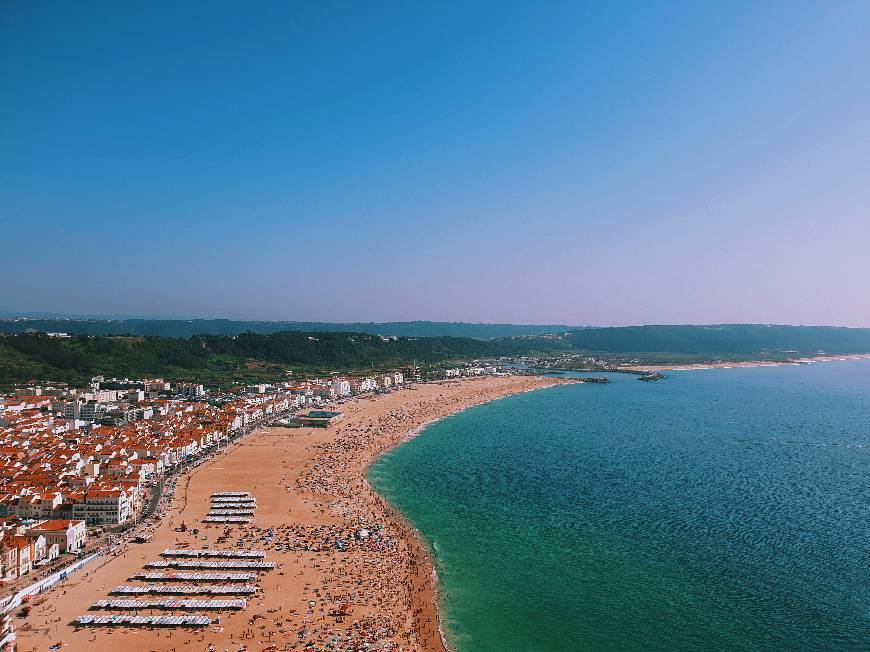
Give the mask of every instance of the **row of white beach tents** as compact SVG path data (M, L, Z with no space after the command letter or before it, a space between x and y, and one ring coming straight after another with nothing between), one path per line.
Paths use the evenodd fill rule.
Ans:
M251 572L143 572L132 575L129 579L150 582L164 582L168 581L187 582L249 582L258 579L258 574Z
M133 610L154 609L177 610L235 610L244 609L247 605L247 601L243 599L149 599L142 600L132 599L110 599L98 600L91 604L91 609Z
M179 627L192 626L201 627L210 625L212 621L208 616L188 615L175 616L171 615L153 616L107 615L83 615L73 620L74 624L81 626L106 625L113 626L136 626Z
M147 595L151 594L160 595L251 595L257 592L257 586L248 584L238 585L233 584L201 586L191 585L178 585L146 584L144 585L122 585L114 587L110 593L117 595Z
M157 560L146 563L146 568L168 568L191 569L223 569L254 570L270 570L274 568L274 562L241 560L222 561L208 560Z
M162 559L145 563L145 569L179 569L171 572L143 572L132 575L129 579L147 582L143 585L118 585L109 593L118 596L146 596L187 595L191 596L254 595L258 587L249 583L259 578L256 572L182 572L186 569L206 569L220 571L266 571L274 568L275 563L264 561L265 550L170 549L161 552ZM183 611L222 610L240 610L247 608L247 600L241 598L219 599L204 597L189 599L167 598L138 598L111 597L93 602L90 609L121 610L140 610L157 609ZM97 615L85 614L72 621L77 626L199 627L211 625L212 621L209 617L197 614L175 615ZM211 497L211 511L203 522L220 523L250 523L257 503L249 492L233 491L214 492ZM163 582L185 582L208 583L207 587L189 584L174 585Z
M207 557L218 558L264 558L266 554L264 550L246 550L242 549L230 550L196 549L166 549L159 554L164 557L184 557L203 558Z

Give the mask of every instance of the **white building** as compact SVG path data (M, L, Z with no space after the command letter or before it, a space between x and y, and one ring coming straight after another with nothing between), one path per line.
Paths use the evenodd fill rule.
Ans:
M205 393L203 385L192 383L184 383L178 385L176 389L177 393L188 398L197 398L203 396Z
M44 536L48 547L56 544L61 553L76 553L84 547L86 542L86 523L81 520L49 520L30 529L27 534L38 534Z
M349 380L338 378L332 381L331 388L332 394L337 397L343 397L351 395L351 386Z
M92 392L92 399L99 403L108 403L118 401L118 390L98 389Z
M89 489L83 503L77 503L73 505L73 515L75 520L85 520L88 525L114 525L126 523L132 517L132 502L124 490L120 489L101 490L97 489Z

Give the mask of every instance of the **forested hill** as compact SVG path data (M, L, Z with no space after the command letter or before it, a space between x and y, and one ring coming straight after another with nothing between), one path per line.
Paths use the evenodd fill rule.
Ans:
M297 365L320 366L343 368L362 368L373 365L395 365L413 362L432 363L452 359L501 356L515 354L523 349L514 343L505 341L495 342L456 337L384 337L364 333L342 332L281 332L267 335L244 333L234 337L210 335L201 335L191 338L191 342L213 353Z
M856 328L736 324L732 325L669 325L597 328L587 328L553 336L522 338L523 343L530 348L540 348L607 353L674 353L704 356L750 356L762 353L772 353L787 357L791 354L810 355L822 353L838 354L870 352L870 329Z
M510 355L522 350L516 343L445 337L419 338L386 338L364 333L298 332L282 332L265 335L246 333L236 336L200 335L189 338L126 336L92 336L52 337L42 334L24 334L0 336L0 386L37 379L61 381L78 384L97 374L113 376L161 376L171 379L195 379L205 382L222 383L260 379L275 380L290 371L297 373L394 367L413 362L430 363L456 359Z
M749 325L718 325L714 326L650 326L615 328L590 328L564 333L485 340L459 337L388 337L356 332L304 332L292 331L264 334L247 332L237 335L201 334L186 338L102 335L94 336L50 337L44 334L0 335L0 386L37 379L80 383L97 374L116 376L150 375L217 383L274 379L288 375L394 367L415 361L421 364L533 353L589 352L619 363L627 357L641 358L650 363L666 363L678 355L681 362L702 362L717 359L783 359L816 354L870 353L870 329Z
M31 331L94 335L135 335L189 338L199 334L222 335L238 335L244 332L264 334L286 331L313 332L356 332L376 335L410 337L465 337L479 339L487 339L558 332L564 333L579 327L562 325L530 325L419 321L374 323L341 323L286 321L241 321L222 319L169 320L161 319L79 319L54 318L0 318L0 333L16 334Z

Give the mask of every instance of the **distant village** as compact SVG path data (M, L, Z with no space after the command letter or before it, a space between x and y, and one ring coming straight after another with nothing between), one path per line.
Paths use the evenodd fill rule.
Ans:
M8 584L45 567L55 569L66 559L73 561L92 548L111 545L111 535L125 530L152 512L162 492L165 478L198 463L260 425L309 426L325 425L340 413L316 409L357 396L394 391L416 382L503 373L496 366L471 364L423 372L414 366L368 376L345 376L242 387L229 391L209 389L197 383L171 383L164 380L93 377L87 387L74 388L58 383L30 384L0 396L0 580Z

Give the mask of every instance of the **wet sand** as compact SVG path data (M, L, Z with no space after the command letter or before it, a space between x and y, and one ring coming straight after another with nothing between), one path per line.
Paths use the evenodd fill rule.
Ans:
M417 386L407 390L342 403L343 419L326 429L263 428L179 480L177 490L148 544L127 544L117 556L103 557L35 601L28 619L15 618L19 651L43 650L60 641L66 650L206 650L213 643L216 650L286 650L321 649L329 642L338 650L445 650L438 628L437 585L430 556L414 530L367 486L364 473L373 460L427 422L498 397L564 382L560 379L518 376L482 378ZM140 583L127 580L166 548L187 544L191 548L233 549L242 537L249 548L266 550L266 560L276 562L276 569L260 575L260 591L242 612L221 614L221 623L197 630L75 628L68 623L88 611L88 606L118 585ZM209 526L201 523L214 491L250 491L258 501L251 525ZM265 541L266 529L273 528L274 538ZM184 521L188 532L174 531ZM139 614L173 613L143 610ZM197 537L189 530L199 528Z

